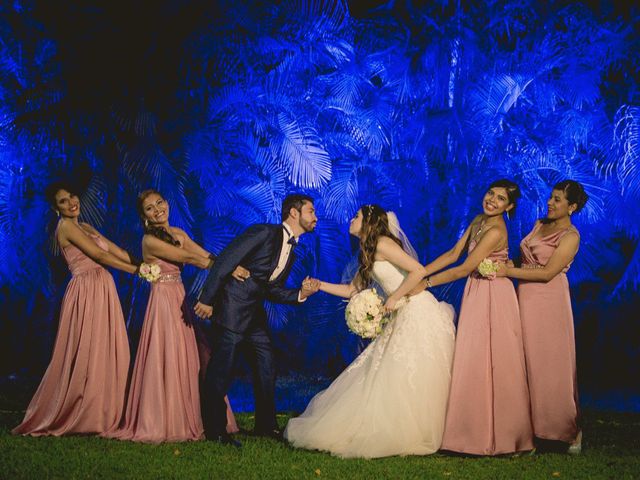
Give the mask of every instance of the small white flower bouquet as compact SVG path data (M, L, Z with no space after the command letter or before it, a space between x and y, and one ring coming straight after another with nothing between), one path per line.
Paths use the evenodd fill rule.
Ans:
M496 278L496 274L499 268L498 263L493 261L488 258L484 258L477 268L478 272L484 277L492 280Z
M142 263L139 268L138 276L143 279L151 283L157 281L160 277L161 273L161 269L158 264L154 264Z
M382 297L372 288L361 291L351 297L345 311L346 322L349 329L357 335L363 338L374 338L382 332L382 328L389 318L384 313L384 303Z

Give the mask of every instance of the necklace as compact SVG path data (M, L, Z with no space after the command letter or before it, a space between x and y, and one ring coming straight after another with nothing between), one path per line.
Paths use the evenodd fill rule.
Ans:
M480 225L478 229L474 235L472 239L472 241L475 241L482 232L485 225L485 221L484 220L480 222Z

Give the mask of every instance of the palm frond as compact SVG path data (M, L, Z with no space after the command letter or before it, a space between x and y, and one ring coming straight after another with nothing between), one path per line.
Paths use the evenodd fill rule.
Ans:
M81 215L82 219L96 228L100 229L104 223L105 215L105 200L104 196L107 186L103 178L98 175L93 175L90 182L80 198L81 206Z
M293 184L300 187L317 189L325 185L331 178L331 163L330 158L313 128L309 126L301 125L296 118L281 112L277 120L278 133L273 152L278 155L283 167L289 172L288 177Z
M357 166L350 165L347 165L336 168L333 179L323 191L323 201L327 217L340 222L347 222L359 208L358 202L359 196Z
M614 121L615 125L614 136L614 145L620 153L615 168L611 163L608 167L609 170L615 169L617 177L621 185L621 191L622 195L637 199L640 199L640 106L623 105L616 113Z

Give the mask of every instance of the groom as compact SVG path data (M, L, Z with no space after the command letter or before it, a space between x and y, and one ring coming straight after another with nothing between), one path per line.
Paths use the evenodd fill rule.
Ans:
M288 289L284 287L294 259L293 249L300 235L313 231L317 223L312 197L299 194L286 196L282 205L282 224L259 224L251 226L228 245L217 258L206 280L195 308L196 314L204 319L212 316L213 329L211 337L212 353L207 369L202 395L202 416L207 439L237 446L241 444L226 433L226 405L224 398L231 383L233 365L241 342L246 346L253 377L256 410L255 419L255 434L280 439L281 435L276 421L275 400L275 371L272 345L263 302L267 300L279 303L299 304L318 290L316 282L304 281L302 289ZM244 282L235 279L230 275L238 264L251 272Z

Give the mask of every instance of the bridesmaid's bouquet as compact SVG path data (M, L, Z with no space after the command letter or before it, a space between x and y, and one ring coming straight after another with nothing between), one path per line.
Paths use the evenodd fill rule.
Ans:
M374 338L380 334L384 325L388 319L384 314L384 302L374 288L361 291L351 297L345 311L346 322L349 329L357 335L363 338Z
M499 268L498 263L493 261L489 258L485 258L478 266L477 271L484 277L490 279L496 279L496 274Z
M160 277L161 273L161 269L158 264L154 264L142 263L139 268L138 275L141 278L151 283L157 281Z

